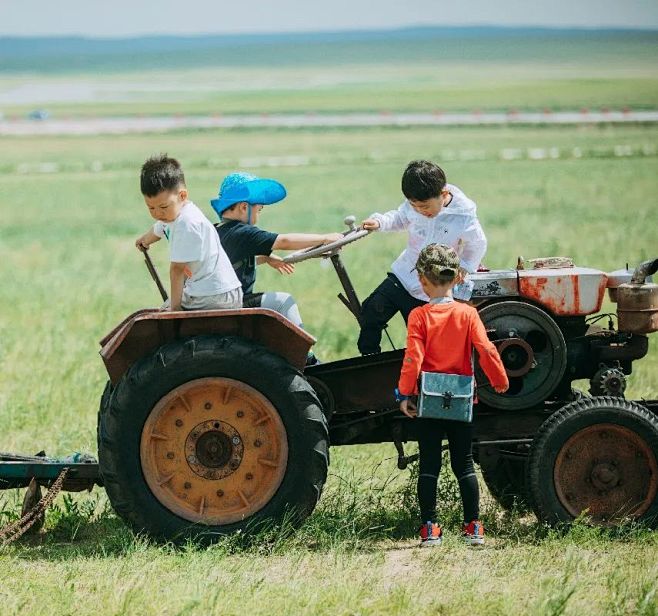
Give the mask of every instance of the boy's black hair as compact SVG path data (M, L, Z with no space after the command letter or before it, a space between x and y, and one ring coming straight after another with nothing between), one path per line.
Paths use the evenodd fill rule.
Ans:
M431 198L438 197L446 184L446 177L444 171L437 165L431 161L421 160L410 161L403 174L401 184L402 191L404 195L408 200L417 201L425 201Z
M141 193L145 196L149 197L153 197L164 191L174 191L181 186L186 186L184 174L180 164L176 159L169 157L166 153L151 157L145 161L141 169L140 182Z

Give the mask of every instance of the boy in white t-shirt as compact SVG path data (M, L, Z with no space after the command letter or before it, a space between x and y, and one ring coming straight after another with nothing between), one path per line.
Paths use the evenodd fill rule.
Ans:
M242 307L242 287L222 246L215 228L198 207L189 200L183 172L178 161L163 154L148 159L142 166L140 180L142 194L152 217L157 221L151 229L137 239L135 243L139 250L144 251L164 236L168 238L170 246L170 311L182 310L237 309Z

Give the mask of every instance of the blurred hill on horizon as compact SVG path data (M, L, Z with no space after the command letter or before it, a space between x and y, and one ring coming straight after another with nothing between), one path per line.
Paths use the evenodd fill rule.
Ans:
M615 66L631 57L641 65L654 64L658 56L658 30L489 27L438 27L432 26L385 30L360 30L356 31L184 36L149 36L122 38L50 37L0 37L0 73L7 74L29 72L56 74L95 71L115 72L237 66L319 66L363 63L404 62L423 64L441 61L507 62L512 61L569 64L573 62L587 62Z

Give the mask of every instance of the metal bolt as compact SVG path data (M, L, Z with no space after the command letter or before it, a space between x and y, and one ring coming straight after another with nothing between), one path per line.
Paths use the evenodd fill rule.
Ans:
M234 436L232 439L233 446L234 445L239 445L240 443L241 442L239 437L238 436Z
M569 460L573 458L572 457L571 451L567 451L565 454L565 458Z
M169 460L174 459L175 455L174 452L168 452L166 456Z
M183 421L181 419L177 419L175 422L175 424L177 427L181 427L183 425Z
M232 461L229 466L230 466L231 469L235 470L239 465L237 461Z
M240 410L236 414L238 418L240 418L244 417L244 411Z
M247 473L246 475L246 479L248 480L252 480L253 478L253 474L251 473Z
M222 497L224 495L224 491L220 489L216 491L216 495L219 497Z
M191 435L193 439L196 439L198 437L198 433L197 432L193 432L192 435Z
M190 489L192 486L190 482L185 482L184 484L184 488L186 489Z
M644 457L641 451L637 450L639 451L636 451L636 458L642 458Z
M258 448L259 446L260 448L262 444L260 440L257 439L254 443L254 446Z
M220 428L220 424L219 422L215 422L213 425L215 429L219 429Z
M204 407L206 410L210 410L212 408L212 404L210 402L206 402L204 406Z
M197 461L195 456L191 455L187 457L187 461L191 464L196 464Z

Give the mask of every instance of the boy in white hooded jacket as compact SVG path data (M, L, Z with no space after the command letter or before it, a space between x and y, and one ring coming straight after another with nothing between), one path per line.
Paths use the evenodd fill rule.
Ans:
M363 354L379 353L382 332L387 323L399 311L406 321L411 310L427 302L428 298L422 289L415 268L419 253L428 244L435 243L448 245L456 250L460 258L460 283L453 289L455 299L469 300L473 284L466 279L468 274L476 271L486 251L487 241L476 214L476 204L454 185L447 184L445 174L441 168L429 161L411 161L402 175L402 191L406 199L397 209L382 214L374 213L362 223L364 228L369 230L396 231L409 230L407 247L394 262L387 277L364 302L361 317L361 330L358 341L359 351Z

